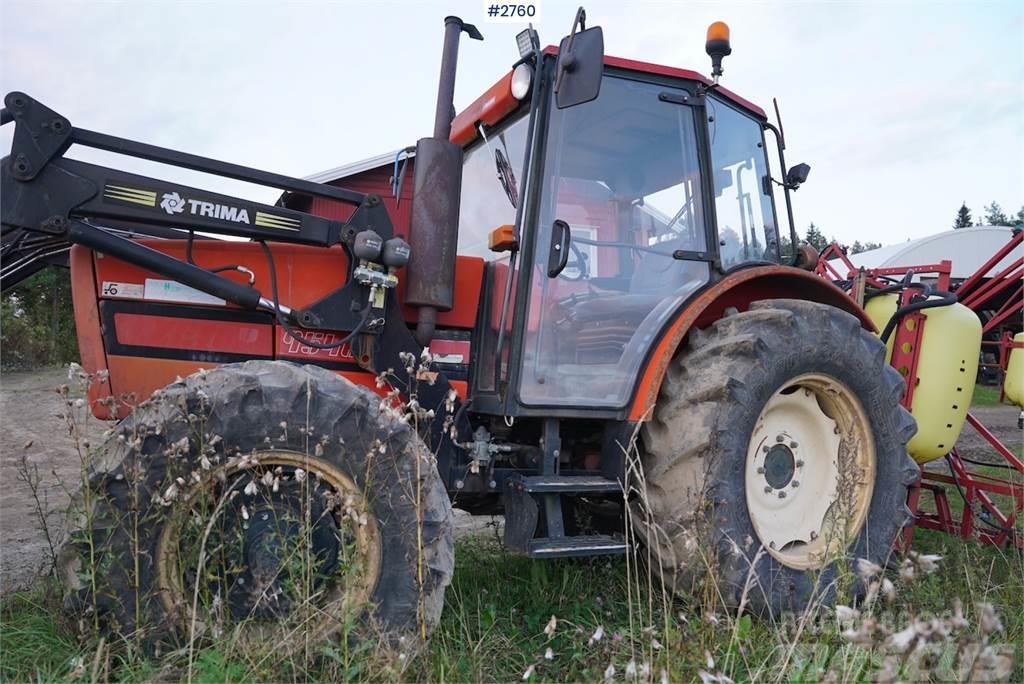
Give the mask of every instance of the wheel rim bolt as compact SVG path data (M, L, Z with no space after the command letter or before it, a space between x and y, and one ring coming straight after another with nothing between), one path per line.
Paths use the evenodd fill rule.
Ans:
M770 449L766 444L763 448L763 452L766 453L767 453L771 450Z
M757 473L760 474L764 474L765 472L765 468L763 467L758 467L757 469Z
M798 447L798 443L795 441L790 441L789 446L791 447L789 448L795 449Z
M799 481L795 480L793 480L791 484L793 488L799 487Z
M813 531L810 532L810 537L811 541L817 540L818 536L817 532Z
M778 497L779 499L783 499L787 496L785 491L779 491L778 493Z
M767 494L769 494L773 492L773 488L769 486L765 486L764 491Z
M798 460L795 462L795 466L798 467L803 467L804 463L804 461L802 460Z
M776 442L780 443L784 442L785 438L782 434L776 436Z

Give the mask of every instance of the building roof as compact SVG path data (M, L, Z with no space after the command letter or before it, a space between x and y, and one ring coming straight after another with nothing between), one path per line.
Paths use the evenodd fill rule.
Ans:
M849 256L850 261L856 266L868 268L935 264L949 259L952 263L951 277L958 279L966 278L973 274L1001 248L1005 245L1012 235L1012 228L999 226L977 226L967 228L950 230L903 243L891 245ZM991 275L1009 266L1015 259L1024 257L1024 244L1018 246L998 264L989 271Z
M387 165L393 165L396 157L402 150L394 150L389 152L364 159L307 176L304 180L320 183L328 183L360 173ZM410 158L415 156L415 152L410 152L406 156Z

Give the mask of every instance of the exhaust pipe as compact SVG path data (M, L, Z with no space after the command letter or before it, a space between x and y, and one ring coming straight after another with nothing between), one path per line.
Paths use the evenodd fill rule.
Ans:
M449 141L454 110L453 102L459 41L463 31L476 40L484 39L476 27L454 16L445 17L445 34L433 133L433 137L420 139L416 146L414 193L412 201L409 238L411 254L407 268L406 303L419 309L415 337L418 344L425 347L432 340L436 324L437 312L450 310L454 302L454 274L457 245L462 166L462 148Z

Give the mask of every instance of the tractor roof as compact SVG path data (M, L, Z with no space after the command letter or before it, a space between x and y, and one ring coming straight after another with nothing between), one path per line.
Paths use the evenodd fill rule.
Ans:
M465 146L477 136L477 124L481 122L489 126L495 125L518 107L519 101L514 98L511 92L511 79L511 70L500 79L465 109L457 115L452 124L451 140ZM627 70L694 81L710 86L714 83L703 75L695 71L613 56L604 56L604 62L606 66ZM763 109L720 85L715 88L715 92L762 120L767 118ZM547 55L556 55L559 49L555 46L549 45L542 51Z

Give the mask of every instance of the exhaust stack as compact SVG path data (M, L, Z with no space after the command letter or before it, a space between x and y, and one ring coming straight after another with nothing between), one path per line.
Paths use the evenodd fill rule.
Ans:
M454 110L453 102L459 41L463 31L476 40L484 39L475 27L454 16L445 17L445 34L433 133L433 137L420 139L416 146L414 193L412 202L409 237L411 255L407 268L406 303L419 309L415 338L421 346L429 345L435 330L437 312L450 310L454 302L454 274L457 245L462 166L462 148L449 141Z

